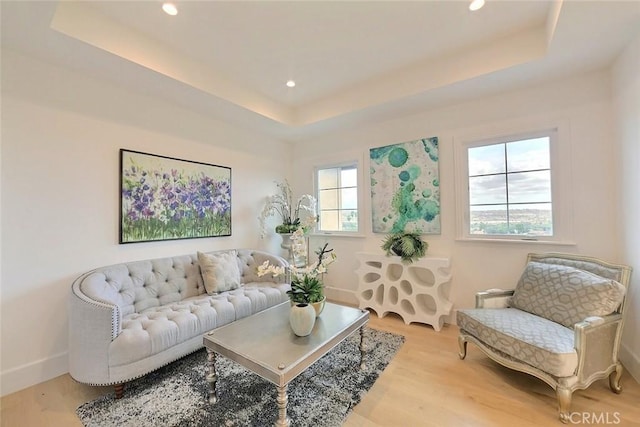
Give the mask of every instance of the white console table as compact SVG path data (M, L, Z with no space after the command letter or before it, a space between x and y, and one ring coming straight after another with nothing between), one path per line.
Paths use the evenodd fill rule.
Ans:
M450 314L453 305L446 297L443 286L451 280L450 263L449 258L438 258L424 257L412 263L403 263L400 257L369 253L358 252L356 256L360 263L356 273L359 279L359 285L356 295L359 301L359 309L370 308L377 312L378 317L383 317L390 312L399 314L406 324L416 322L432 325L436 331L440 331L444 322L444 317Z

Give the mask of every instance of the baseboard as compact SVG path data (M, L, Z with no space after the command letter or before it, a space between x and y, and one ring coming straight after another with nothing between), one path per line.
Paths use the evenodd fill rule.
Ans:
M53 356L49 358L43 359L27 364L5 371L0 374L0 395L3 396L10 394L51 379L64 374L68 372L68 353L64 352Z
M628 346L623 343L620 348L620 352L619 356L621 362L625 368L638 383L640 383L640 356L636 355L630 350Z
M327 286L325 289L325 294L328 300L329 300L344 304L346 305L358 307L359 303L354 291L337 288L329 287Z

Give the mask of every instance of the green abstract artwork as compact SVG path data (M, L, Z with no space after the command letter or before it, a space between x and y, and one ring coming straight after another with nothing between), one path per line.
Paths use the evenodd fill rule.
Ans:
M437 234L441 233L440 216L440 202L438 156L438 137L427 138L370 149L370 166L373 233L417 232L427 234Z

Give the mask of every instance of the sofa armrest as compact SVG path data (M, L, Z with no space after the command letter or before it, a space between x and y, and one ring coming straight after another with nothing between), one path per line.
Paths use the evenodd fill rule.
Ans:
M69 328L69 373L76 380L80 382L95 385L106 385L111 383L109 375L109 344L118 336L121 326L121 314L117 305L94 300L82 293L80 284L85 275L77 279L73 284L68 306Z
M618 362L618 353L622 322L622 316L618 313L600 317L596 316L589 317L582 321L574 324L574 344L578 357L578 367L576 373L579 377L586 379L595 374L606 370Z
M243 283L254 282L265 282L290 283L288 271L289 269L289 263L282 257L263 251L248 249L239 249L238 254L241 271L241 279ZM261 277L258 274L258 267L266 261L271 265L285 268L285 275L274 278L271 274L267 274Z
M476 308L504 308L508 307L508 302L510 298L513 294L515 290L492 289L487 290L476 293Z

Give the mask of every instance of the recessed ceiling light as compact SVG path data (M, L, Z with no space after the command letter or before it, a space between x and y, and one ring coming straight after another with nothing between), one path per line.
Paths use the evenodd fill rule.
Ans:
M169 15L174 16L178 14L178 11L176 7L173 3L163 3L162 7L163 11Z
M485 0L473 0L469 6L469 9L472 11L476 11L483 7L485 3Z
M292 88L296 86L296 85L295 81L291 80L290 80L286 82L286 86L290 88Z

